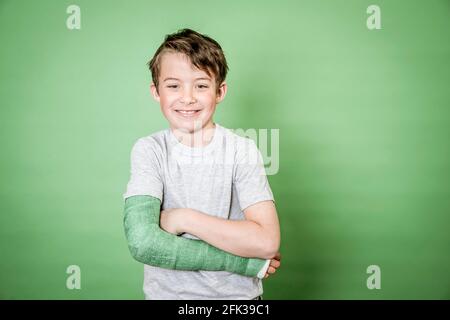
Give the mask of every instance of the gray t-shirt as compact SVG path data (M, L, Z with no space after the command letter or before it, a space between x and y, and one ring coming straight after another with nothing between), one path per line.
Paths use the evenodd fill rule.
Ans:
M170 129L163 130L137 140L131 151L131 175L126 191L123 195L123 199L135 195L150 195L161 200L163 209L174 208L191 208L207 214L233 220L245 220L243 210L251 205L264 200L274 200L273 194L267 179L261 154L253 140L238 135L216 123L212 140L205 147L193 148L180 143ZM263 289L261 280L224 271L192 271L174 270L144 265L144 292L147 299L252 299L262 294ZM191 234L183 233L184 238L199 239Z

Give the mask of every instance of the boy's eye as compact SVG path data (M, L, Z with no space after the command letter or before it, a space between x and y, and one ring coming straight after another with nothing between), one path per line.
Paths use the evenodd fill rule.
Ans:
M202 84L197 86L197 87L201 89L205 89L210 87L207 85ZM170 84L172 85L167 85L168 88L172 88L174 89L179 87L179 86L175 84Z

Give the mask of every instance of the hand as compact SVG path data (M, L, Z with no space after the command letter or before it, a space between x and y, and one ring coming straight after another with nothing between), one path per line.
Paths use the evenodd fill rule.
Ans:
M177 209L165 209L167 210L162 210L160 216L160 227L167 232L177 235L178 235L184 232L181 229L181 224L180 217L181 219L180 211Z
M270 274L271 275L274 274L280 266L281 264L281 256L280 252L277 252L277 253L271 260L268 268L266 273L264 277L264 279L268 278Z

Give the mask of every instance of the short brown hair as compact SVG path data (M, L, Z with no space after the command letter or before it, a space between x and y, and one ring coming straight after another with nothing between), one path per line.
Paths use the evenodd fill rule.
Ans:
M147 64L152 74L152 80L158 90L160 71L160 63L162 55L166 52L176 52L185 54L190 60L193 65L199 69L204 71L210 76L215 75L216 89L218 90L221 83L225 80L228 68L225 56L221 47L214 39L190 29L184 28L172 34L166 35L164 42L160 46L155 53L153 57Z

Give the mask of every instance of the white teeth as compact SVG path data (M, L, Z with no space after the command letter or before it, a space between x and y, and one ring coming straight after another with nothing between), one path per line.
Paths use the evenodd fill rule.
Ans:
M198 111L193 110L189 111L185 111L179 110L177 111L183 114L190 115L195 113Z

